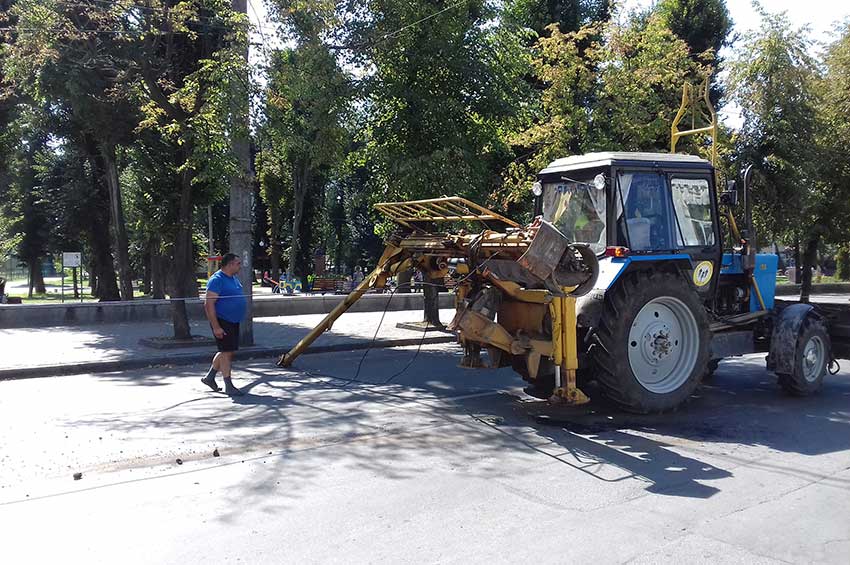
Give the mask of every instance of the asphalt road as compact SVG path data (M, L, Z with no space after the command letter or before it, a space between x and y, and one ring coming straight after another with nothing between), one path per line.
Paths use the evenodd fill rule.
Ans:
M352 377L363 352L305 356L294 371L282 371L263 361L239 368L238 382L251 393L238 400L202 390L197 379L203 367L158 368L123 373L0 382L0 560L5 563L404 563L408 562L679 563L848 563L850 559L850 371L829 378L822 395L806 399L787 398L778 389L759 355L722 363L711 383L687 407L672 415L644 417L621 414L602 405L558 410L520 394L521 381L509 371L469 371L456 368L459 353L451 346L425 347L405 373L389 379L413 359L415 348L370 351L356 383L339 379Z

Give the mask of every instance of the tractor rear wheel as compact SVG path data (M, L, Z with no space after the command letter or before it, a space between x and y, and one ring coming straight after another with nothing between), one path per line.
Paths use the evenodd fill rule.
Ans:
M682 404L694 393L707 369L709 345L708 325L705 310L694 291L678 273L666 271L640 271L628 275L606 293L604 309L596 336L596 343L591 351L599 369L597 377L601 392L624 410L640 413L658 413L673 410Z
M799 332L799 336L796 343L795 364L793 374L778 374L778 380L781 387L789 394L796 396L806 396L817 392L821 389L830 359L830 342L827 330L823 322L812 316L808 316L803 322Z

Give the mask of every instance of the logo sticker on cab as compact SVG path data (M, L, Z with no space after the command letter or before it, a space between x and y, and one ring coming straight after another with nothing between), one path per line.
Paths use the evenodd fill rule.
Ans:
M693 282L698 287L704 286L710 282L713 274L713 263L710 261L701 261L695 268L693 272Z

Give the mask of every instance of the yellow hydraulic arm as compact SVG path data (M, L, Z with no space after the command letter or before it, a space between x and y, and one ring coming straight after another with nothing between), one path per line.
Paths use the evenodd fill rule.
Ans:
M498 221L512 228L518 228L518 223L461 197L443 197L443 198L414 201L376 204L375 208L387 217L410 231L406 237L388 244L375 269L306 336L278 361L278 366L287 367L323 333L331 328L334 322L366 293L371 289L383 288L388 278L414 267L440 272L442 267L430 265L432 257L466 257L470 244L475 240L483 257L498 253L506 253L509 249L521 255L530 240L527 235L521 232L509 235L485 231L478 239L474 234L454 235L429 233L423 226L428 224L464 221L475 221L483 223Z
M287 353L279 359L278 366L287 367L323 333L331 328L334 322L365 294L370 289L384 287L388 278L410 268L411 264L409 254L400 248L390 244L386 248L376 268L348 295L306 336L301 340Z

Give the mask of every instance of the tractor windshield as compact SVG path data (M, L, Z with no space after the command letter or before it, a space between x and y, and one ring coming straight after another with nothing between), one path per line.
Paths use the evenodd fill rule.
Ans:
M604 253L606 245L606 203L605 190L596 189L591 179L565 179L558 182L544 183L543 202L543 218L555 225L571 242L588 244L598 254Z

